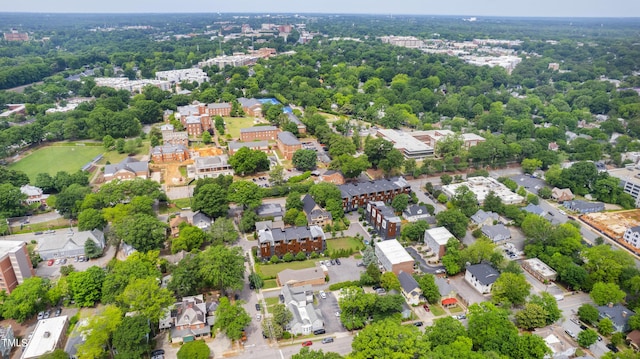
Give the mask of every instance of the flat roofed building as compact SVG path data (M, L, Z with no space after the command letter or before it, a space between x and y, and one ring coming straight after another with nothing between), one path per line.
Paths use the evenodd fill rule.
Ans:
M618 169L613 169L608 171L610 176L618 178L620 181L620 186L623 188L624 192L630 194L635 200L635 204L636 208L640 208L640 170L639 166L633 165L629 165L624 168Z
M393 143L394 147L400 151L407 159L421 159L435 155L434 154L434 148L420 141L409 134L402 131L390 129L379 129L377 132L377 136Z
M10 354L14 346L14 342L15 338L13 330L11 325L5 327L0 327L0 357L3 359L10 359Z
M375 242L375 253L378 260L384 268L385 270L390 271L397 275L401 272L405 272L411 274L413 273L413 266L415 262L413 258L397 240L394 239L385 241Z
M463 141L463 145L467 150L471 147L478 145L478 144L486 141L487 140L483 137L473 133L463 133L461 136Z
M269 145L267 141L257 141L247 142L233 141L228 143L228 147L229 155L235 154L240 148L246 147L252 150L258 150L267 153L269 152Z
M0 243L0 289L10 293L16 286L20 284L26 279L36 275L32 265L25 241L20 241L2 240Z
M442 190L444 194L451 198L455 195L457 189L462 186L466 186L475 194L479 204L482 204L489 192L493 191L501 199L504 204L518 204L523 202L524 198L518 194L514 193L501 183L495 179L490 177L474 177L466 179L468 181L442 186Z
M179 83L185 81L191 83L195 81L200 84L204 82L208 82L209 78L207 74L200 68L190 68L186 69L163 71L159 71L155 73L157 80L163 80L171 82L173 84Z
M60 316L39 320L36 325L32 337L22 353L21 359L27 359L38 358L59 348L63 345L68 324L67 316Z
M456 134L452 131L448 130L426 130L422 131L414 131L410 133L413 137L426 144L433 148L435 148L438 141L442 140L448 136L453 136Z
M271 141L275 141L280 130L274 126L256 126L254 127L244 128L240 130L240 140L243 142L249 142L258 140Z
M396 215L394 209L384 204L386 203L379 201L371 201L366 204L365 218L376 230L383 240L394 239L400 234L401 226L401 221L400 217Z
M159 80L146 79L136 80L130 80L124 76L120 78L95 78L96 85L100 86L113 88L117 90L125 90L131 92L141 92L145 87L149 85L157 87L164 91L167 91L171 89L171 84L169 81Z
M456 237L444 227L437 227L425 230L424 237L424 242L435 254L438 260L445 255L446 247L447 242L452 238Z
M522 267L537 279L542 282L550 281L554 281L557 276L557 272L541 260L537 258L531 258L522 261Z

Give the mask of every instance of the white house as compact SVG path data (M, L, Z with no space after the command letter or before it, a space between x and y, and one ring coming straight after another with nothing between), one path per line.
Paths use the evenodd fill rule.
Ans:
M471 265L466 268L465 280L478 291L483 294L490 293L492 285L496 280L499 277L500 273L488 264L484 263L479 264Z
M324 329L324 319L320 310L315 308L313 304L313 292L310 285L306 285L293 287L285 284L282 288L282 295L284 299L284 303L293 314L293 318L289 325L290 327L289 331L295 335L301 334L308 335L319 329Z
M70 228L68 231L53 231L43 234L38 237L38 242L37 251L42 259L46 260L58 258L64 258L85 255L85 243L90 240L94 242L99 249L105 249L105 240L103 231L95 229L91 231L85 231L77 232Z
M401 270L397 277L400 282L401 286L401 291L406 300L408 304L413 305L419 304L422 293L421 289L419 285L415 279L409 274Z
M493 242L497 242L511 239L511 234L508 228L502 224L495 225L487 225L483 226L481 230L483 234L493 241Z

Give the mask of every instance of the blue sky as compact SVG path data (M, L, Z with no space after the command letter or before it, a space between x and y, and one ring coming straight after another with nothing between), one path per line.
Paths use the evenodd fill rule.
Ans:
M482 16L587 17L640 17L640 0L544 0L531 1L513 0L369 0L244 0L132 0L5 0L0 8L1 12L45 12L104 13L124 13L229 12L274 13L278 12L295 13L353 13L451 15Z

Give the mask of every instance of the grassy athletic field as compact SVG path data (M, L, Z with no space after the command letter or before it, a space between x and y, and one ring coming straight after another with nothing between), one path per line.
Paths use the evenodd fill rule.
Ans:
M240 129L245 128L251 127L255 126L254 118L244 117L235 118L231 117L224 117L225 125L225 134L230 134L232 138L237 139L240 137Z
M60 171L65 171L69 173L73 173L80 169L95 157L104 152L103 147L93 146L65 146L49 146L38 149L24 158L15 163L11 164L9 168L22 171L27 174L33 182L37 174L44 172L54 175Z

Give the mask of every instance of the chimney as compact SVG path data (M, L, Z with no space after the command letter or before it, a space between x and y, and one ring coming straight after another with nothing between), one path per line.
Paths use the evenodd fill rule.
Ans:
M608 305L609 308L612 308L613 307L613 303L611 302L609 302Z
M627 311L622 311L622 317L625 318L627 317L628 313Z

